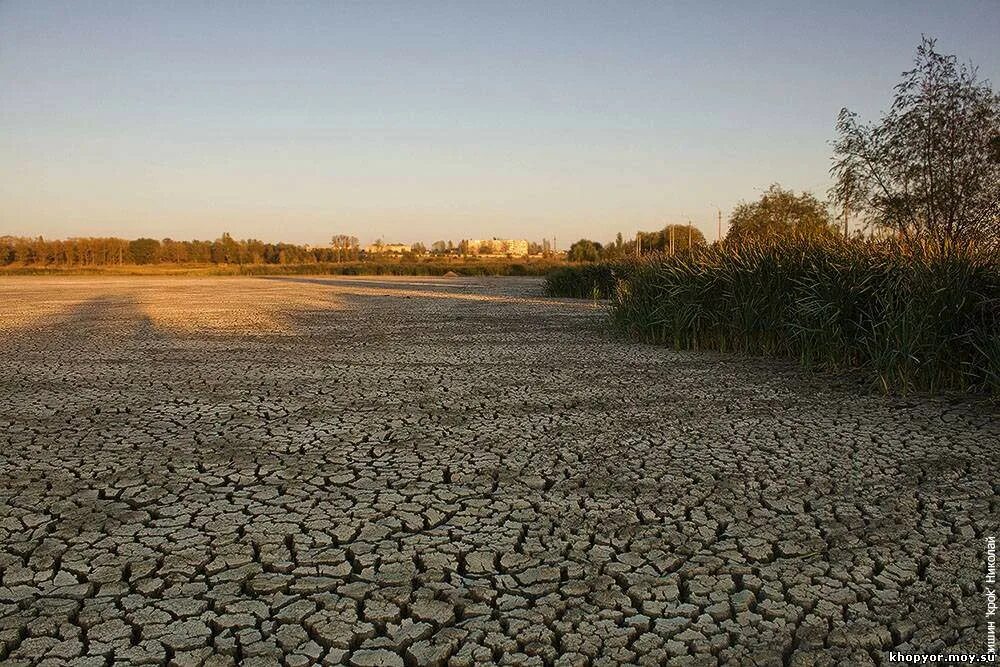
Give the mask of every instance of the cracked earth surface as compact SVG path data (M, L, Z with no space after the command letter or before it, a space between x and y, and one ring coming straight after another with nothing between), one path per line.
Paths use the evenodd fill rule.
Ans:
M0 279L0 662L7 664L567 665L654 664L860 665L885 662L885 650L934 653L984 650L983 537L996 531L998 422L994 408L973 402L879 397L775 362L685 353L616 341L602 330L602 312L591 303L546 300L533 279L143 278Z

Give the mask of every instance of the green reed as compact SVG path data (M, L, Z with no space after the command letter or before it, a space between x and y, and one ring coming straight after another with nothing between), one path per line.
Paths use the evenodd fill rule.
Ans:
M668 345L677 349L708 350L795 358L805 367L825 369L861 367L879 389L888 392L961 390L996 392L1000 385L1000 263L995 256L969 254L944 256L891 244L832 239L824 242L746 243L736 246L715 246L671 257L656 255L625 263L562 268L546 282L551 295L589 297L603 275L611 284L601 283L601 292L609 296L610 318L620 332L639 341Z

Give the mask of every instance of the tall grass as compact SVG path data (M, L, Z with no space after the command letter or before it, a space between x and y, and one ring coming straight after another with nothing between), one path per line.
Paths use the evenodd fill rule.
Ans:
M995 257L968 255L941 256L891 245L857 241L833 240L821 243L809 242L742 244L739 248L714 246L694 254L669 257L657 256L602 269L617 276L610 300L611 321L622 333L639 340L686 349L717 350L745 354L793 357L806 367L829 369L861 367L878 387L885 392L972 390L1000 393L1000 264ZM590 284L583 275L578 284Z
M545 278L545 289L547 294L551 296L574 298L608 298L613 294L616 284L616 274L619 266L608 263L591 264L585 263L556 268L548 273Z

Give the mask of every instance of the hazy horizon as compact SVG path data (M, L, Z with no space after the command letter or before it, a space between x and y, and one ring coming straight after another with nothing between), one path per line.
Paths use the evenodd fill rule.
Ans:
M335 233L403 242L499 237L557 240L562 248L581 236L600 241L690 220L712 241L716 234L716 211L756 197L773 182L824 196L836 114L845 105L872 119L887 106L899 73L910 66L922 32L938 38L939 49L976 63L985 79L1000 79L1000 6L997 2L778 3L751 5L547 3L543 6L445 3L408 4L11 2L0 6L0 235L216 238L226 231L239 238L323 244Z

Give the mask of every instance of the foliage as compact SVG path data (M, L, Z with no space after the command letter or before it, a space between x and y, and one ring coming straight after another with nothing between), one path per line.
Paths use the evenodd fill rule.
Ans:
M610 304L613 321L622 332L643 341L670 345L678 349L701 349L793 357L806 366L828 369L857 366L865 370L875 384L885 391L979 389L997 392L1000 382L1000 263L987 254L941 255L905 249L901 244L832 238L821 242L806 240L778 243L765 241L749 242L736 246L714 246L698 253L666 257L661 255L632 263L627 272L621 272Z
M595 262L600 259L602 247L601 244L587 239L581 239L572 244L567 254L567 260L575 262Z
M635 240L625 241L620 232L613 241L603 244L587 239L581 239L571 245L565 258L572 262L610 262L619 261L635 256L637 249L644 255L654 253L687 252L707 245L704 233L690 224L668 224L661 230L650 232L637 231L638 247Z
M974 246L981 250L988 245L994 253L1000 243L1000 97L993 92L988 82L979 82L976 68L958 63L955 56L937 53L934 40L925 37L918 49L914 68L903 73L890 108L877 123L862 124L855 113L843 108L839 116L833 169L837 185L830 191L837 202L860 212L872 227L887 231L910 244L920 244L940 252L963 252Z
M694 248L706 245L706 240L702 232L691 225L668 224L661 230L653 232L639 232L640 247L642 254L649 254L653 252L669 253L674 252L686 252Z
M591 263L571 266L562 266L550 271L545 278L545 289L548 296L573 298L608 298L613 294L617 280L618 266L608 263Z
M730 226L726 238L729 243L741 243L753 240L786 240L802 238L823 238L835 235L837 231L833 224L827 207L812 194L804 192L798 195L791 191L783 189L779 184L772 184L757 202L744 202L737 205L730 218Z
M134 264L149 264L154 262L158 259L160 250L160 244L158 240L147 238L140 238L129 242L128 247L128 256Z

